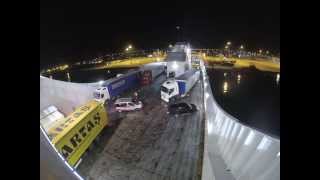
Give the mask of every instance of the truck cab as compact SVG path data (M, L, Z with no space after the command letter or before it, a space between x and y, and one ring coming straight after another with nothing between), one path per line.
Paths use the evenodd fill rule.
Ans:
M95 100L99 102L103 102L103 104L106 100L110 99L110 96L108 92L107 87L100 87L96 89L93 94Z
M175 96L179 95L179 88L177 82L173 80L169 80L165 81L162 85L160 89L161 93L161 99L165 101L165 102L169 102L170 98L171 98Z
M181 98L185 97L199 79L200 73L198 70L192 69L177 77L166 80L162 85L160 89L161 93L161 99L165 101L166 102L170 102L170 99L175 100L181 97Z

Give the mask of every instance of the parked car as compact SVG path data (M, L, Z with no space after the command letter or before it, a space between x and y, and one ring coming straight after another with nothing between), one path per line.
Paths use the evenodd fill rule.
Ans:
M142 109L143 105L141 101L134 102L132 98L121 98L117 99L115 103L114 102L115 107L118 112L127 111L131 111L138 110Z
M181 114L192 113L197 111L197 109L196 105L192 104L184 103L185 102L181 103L178 103L169 105L168 112L169 114L173 114L176 115Z

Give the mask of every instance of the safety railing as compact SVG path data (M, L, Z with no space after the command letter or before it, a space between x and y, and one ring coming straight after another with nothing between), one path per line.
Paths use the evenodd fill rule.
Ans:
M243 124L223 110L214 99L206 71L205 66L201 62L201 68L204 87L204 102L206 122L205 125L204 154L202 176L203 180L211 179L216 180L232 179L243 180L276 180L280 179L280 141L279 139L260 132Z

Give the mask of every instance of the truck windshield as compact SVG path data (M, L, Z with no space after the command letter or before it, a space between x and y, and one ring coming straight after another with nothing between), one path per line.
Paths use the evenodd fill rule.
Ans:
M171 94L174 90L175 89L170 89L169 91L169 95L171 95Z
M100 99L100 93L99 92L95 92L93 95L94 95L94 98L99 99Z
M168 89L166 87L162 86L161 87L161 91L167 93L168 93Z

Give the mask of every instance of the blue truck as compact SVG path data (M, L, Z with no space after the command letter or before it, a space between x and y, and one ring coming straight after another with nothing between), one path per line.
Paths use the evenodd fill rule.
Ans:
M131 88L137 87L140 83L140 72L139 70L135 70L120 76L107 80L98 88L94 91L94 97L97 101L101 101L104 102L109 99L111 99L117 96L121 93Z
M131 89L136 88L141 85L148 85L158 77L165 71L165 67L164 63L156 62L158 63L150 63L143 66L136 70L133 70L123 75L104 81L101 86L96 89L93 94L95 100L102 102L106 102L105 101L116 97L127 90Z

